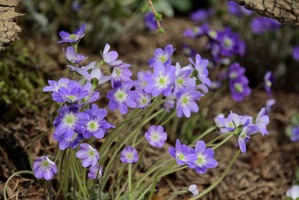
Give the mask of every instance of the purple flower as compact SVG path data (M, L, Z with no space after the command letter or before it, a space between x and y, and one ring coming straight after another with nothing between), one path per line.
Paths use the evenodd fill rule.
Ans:
M81 27L74 31L74 33L72 34L66 33L68 32L62 31L60 32L59 35L60 36L62 40L57 43L75 43L79 42L79 40L86 34L83 34L85 29L85 23L83 23Z
M148 12L144 17L144 22L147 28L151 30L156 30L157 28L157 23L155 19L155 15L151 12Z
M180 142L177 138L175 149L174 147L170 147L169 150L170 155L176 159L177 164L182 165L187 164L190 168L194 168L195 166L194 161L198 160L197 159L197 156L194 149L183 144L182 146Z
M71 80L66 78L61 78L58 82L53 80L48 80L48 82L50 86L47 86L43 88L43 91L46 92L50 91L53 92L58 92L58 90L60 87L64 87L67 88L69 84L70 81L72 85L73 84L76 84L76 81Z
M159 62L154 63L154 74L145 74L144 76L144 80L149 84L143 89L148 93L152 93L152 96L156 97L157 96L162 93L166 97L170 95L171 93L171 86L175 79L176 78L175 73L176 70L174 66L171 65L166 68Z
M98 161L100 158L97 150L95 149L90 145L86 143L82 143L81 145L80 143L81 150L80 150L76 153L76 157L83 160L82 162L82 166L85 167L92 166L92 167L96 166Z
M85 113L79 113L78 111L78 107L75 105L70 105L72 106L63 105L59 112L59 116L55 118L53 124L55 128L55 130L54 134L56 138L64 137L67 140L73 141L75 132L81 134L85 131L83 124L87 122L89 116Z
M199 194L199 191L197 189L197 185L193 184L189 186L188 188L188 192L189 192L193 195L191 196L195 196Z
M268 129L267 131L266 127L269 123L269 116L265 114L265 108L262 108L258 114L255 120L255 124L256 124L258 128L257 132L261 132L264 137L265 134L269 134Z
M105 109L98 109L98 106L95 104L93 104L90 109L84 111L89 116L88 121L84 125L86 128L84 134L83 132L83 136L86 138L89 138L93 136L97 138L98 139L102 139L105 135L109 128L113 128L116 127L109 123L105 120L104 119L107 115L107 110Z
M62 135L58 136L57 134L53 134L53 139L59 142L59 147L61 150L65 150L66 148L71 147L73 149L77 148L82 140L84 139L83 134L81 133L74 132L72 138L70 139L65 138L64 135Z
M150 106L151 100L151 94L145 92L141 90L136 90L136 91L138 94L138 98L136 99L137 107L143 109L147 107L149 104Z
M247 123L251 123L252 122L252 118L248 116L241 116L231 111L227 118L222 114L220 114L216 117L215 117L214 121L216 125L220 130L221 135L222 134L227 133L231 131L235 131L238 127Z
M171 99L166 100L163 104L164 111L165 110L167 110L167 112L171 112L169 111L175 107L175 99L174 99L170 97L175 97L173 93L167 97Z
M154 53L154 58L151 58L148 62L149 67L154 67L155 65L155 63L159 62L163 64L166 67L170 65L171 63L171 59L170 59L172 55L175 50L171 44L170 44L166 46L164 50L163 50L160 48L156 49Z
M201 83L207 85L209 87L211 86L211 82L209 78L208 77L208 71L207 67L209 62L207 59L200 58L202 57L198 54L197 54L195 59L195 63L192 59L193 58L189 58L189 60L194 66L198 73L197 76Z
M243 17L243 15L249 15L253 13L253 11L248 10L243 6L241 6L237 3L232 1L228 1L227 3L228 7L228 10L230 14L233 14L239 17Z
M185 56L190 57L194 57L196 54L195 49L192 48L185 44L183 44L182 47L183 52Z
M218 164L218 162L217 161L213 159L214 153L213 149L209 148L206 149L206 146L204 141L201 140L196 142L195 151L197 156L197 160L195 161L194 162L196 166L195 169L198 173L206 173L208 167L209 168L215 168Z
M148 131L148 132L145 133L145 137L149 142L152 146L158 147L162 147L167 139L167 134L164 130L162 126L157 126L151 125Z
M144 75L146 74L150 74L152 73L148 70L146 73L142 71L140 71L137 73L137 77L138 79L133 82L134 86L135 86L136 90L144 90L145 86L146 87L148 83L144 80Z
M229 78L232 80L236 79L236 78L244 75L245 73L245 68L240 66L240 64L238 63L233 63L230 67L228 73Z
M70 46L68 46L66 50L67 51L64 51L67 61L71 63L76 64L81 62L85 59L88 58L82 55L76 55L74 47Z
M121 63L120 65L114 67L113 70L112 74L111 75L111 84L114 85L114 83L122 80L122 81L126 82L132 79L129 78L132 76L132 73L130 69L129 70L130 65L125 63Z
M120 157L121 162L126 163L133 163L137 162L139 158L138 157L137 150L131 146L129 146L125 148L121 153L121 159Z
M58 90L58 92L53 92L52 95L53 100L57 102L64 103L66 102L71 103L76 103L83 99L84 98L89 96L89 92L88 91L83 89L83 88L79 83L71 81L69 81L67 87L60 87Z
M286 194L287 200L289 200L288 197L292 199L292 200L296 200L299 196L299 185L295 185L293 186L288 190Z
M275 105L276 101L275 99L269 99L266 101L265 110L265 114L269 116L272 106Z
M299 46L294 46L292 55L293 59L297 60L298 62L299 60Z
M191 115L191 111L196 113L197 111L198 113L199 108L195 101L196 100L200 100L199 97L203 95L198 91L195 91L195 87L190 87L183 90L181 90L176 94L177 102L176 108L177 110L177 115L178 117L182 117L184 114L188 119Z
M92 62L86 66L79 68L69 65L66 66L68 67L75 71L83 77L90 82L91 82L92 79L97 79L98 83L98 84L102 84L110 80L112 78L109 76L104 76L101 71L99 67L96 66L96 61Z
M134 108L137 106L136 101L136 100L138 97L138 93L135 91L130 91L133 85L133 81L129 81L122 84L121 82L116 82L113 87L115 89L113 90L108 92L107 97L110 101L108 107L112 111L118 108L121 114L126 114L127 112L127 106Z
M265 74L264 79L264 87L268 95L271 97L271 87L274 81L274 76L273 76L271 71L269 71Z
M244 55L245 49L245 45L244 41L241 41L238 34L237 33L233 33L230 28L226 28L222 31L219 31L217 34L217 39L220 45L220 49L221 55L228 57L230 57L234 55L235 54Z
M183 36L191 38L197 38L202 36L202 35L206 34L209 29L207 24L202 25L204 26L197 26L192 29L190 28L186 29L183 33Z
M251 90L248 85L249 82L246 76L240 76L235 79L230 81L230 87L232 94L232 98L236 101L242 101L244 97L249 95L251 92Z
M116 60L118 56L118 53L116 51L112 51L108 52L110 50L110 46L107 42L104 48L103 54L103 58L106 64L107 63L109 65L115 66L116 65L120 65L122 63L121 60Z
M95 178L100 179L98 178L102 177L103 173L103 170L101 166L99 170L99 165L95 165L97 166L93 166L89 168L89 170L88 177L92 179L97 179Z
M281 24L278 22L272 19L263 17L257 17L253 19L250 25L252 29L253 33L258 34L263 34L269 31L271 31L275 30L279 28Z
M48 180L52 179L53 175L57 173L57 168L56 164L47 157L46 156L42 156L44 157L37 158L33 166L33 170L36 178L45 178L43 179Z
M212 8L208 8L210 9L199 9L196 11L190 14L190 18L195 22L199 23L203 21L207 20L208 17L214 13L214 9Z
M175 94L180 90L191 87L195 87L196 83L194 79L188 77L192 74L193 69L187 69L185 70L180 71L180 72L177 76L175 82L174 94Z
M292 134L291 141L295 142L299 142L299 125L292 128Z
M236 145L237 146L239 146L242 153L245 153L246 151L246 144L249 140L250 139L250 135L256 132L257 128L257 126L252 124L249 123L251 123L249 119L245 122L245 123L242 128L242 132L240 133L238 137L238 141Z

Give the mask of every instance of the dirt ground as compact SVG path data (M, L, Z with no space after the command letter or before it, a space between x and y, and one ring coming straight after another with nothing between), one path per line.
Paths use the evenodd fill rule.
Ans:
M278 88L272 93L277 102L272 110L268 127L270 134L263 137L259 134L251 138L247 145L248 151L239 157L223 181L212 191L201 199L220 200L233 199L250 200L285 199L286 191L295 179L295 171L299 163L299 143L291 142L285 133L286 126L290 125L292 116L299 112L299 94L294 92L285 93L282 89ZM0 200L2 195L5 182L10 175L16 171L30 169L26 153L33 138L49 128L53 120L50 116L56 112L56 104L48 104L38 111L32 112L19 110L22 116L9 123L0 122ZM144 30L142 24L138 25L131 31L112 45L112 49L118 51L120 59L132 65L131 69L136 72L147 66L147 60L152 57L154 50L158 47L164 47L168 44L172 44L177 49L172 60L187 64L188 60L181 54L181 46L182 42L193 42L183 37L182 32L187 28L193 26L190 20L183 18L167 19L163 22L166 32L165 34L152 33ZM197 174L195 170L184 170L161 180L158 185L158 192L154 199L164 199L170 194L191 184L197 184L200 190L207 188L219 178L234 154L238 149L235 145L237 139L232 139L215 153L215 158L219 164L216 168L210 170L205 174ZM225 92L215 98L207 119L211 122L215 116L220 113L228 114L230 110L238 114L255 116L268 98L267 94L261 90L253 90L251 95L241 102L236 102L232 100L229 93ZM43 199L43 189L31 176L23 177L24 176L11 179L7 192L10 199ZM37 51L43 51L53 57L57 61L56 65L46 65L50 77L59 77L63 72L61 66L64 61L60 45L48 41L37 44ZM56 144L50 134L38 141L33 150L33 158L49 153L55 153ZM99 61L99 54L90 54L87 49L82 49L89 59ZM36 100L36 105L41 105L51 97L46 95L43 99ZM202 50L203 43L199 41L192 45ZM150 158L144 161L143 165L152 164ZM162 153L155 150L150 150L154 155ZM167 151L167 147L174 144L167 144L165 148L159 151ZM181 196L175 199L188 199L188 197Z

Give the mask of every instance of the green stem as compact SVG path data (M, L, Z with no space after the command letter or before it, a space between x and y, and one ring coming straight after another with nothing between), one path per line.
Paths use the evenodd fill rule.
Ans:
M132 188L132 164L128 164L128 182L129 192L131 192ZM129 195L129 200L133 200L132 197L132 195Z
M81 183L81 178L80 178L77 170L75 164L76 166L76 161L74 157L75 156L73 152L69 152L71 153L72 162L74 166L73 168L74 170L75 175L77 179L77 183L78 183L80 189L79 192L80 194L80 190L82 191L84 200L86 200L86 192L83 187Z
M217 149L219 147L223 144L233 136L233 134L230 135L224 139L224 140L212 147L213 150Z
M233 158L229 164L225 171L219 179L209 187L196 196L191 198L191 199L188 200L194 200L198 199L202 197L216 187L224 178L232 166L236 159L240 153L240 150L237 151L239 152L236 152Z
M198 141L204 137L208 134L218 128L216 127L218 126L214 126L212 127L211 127L205 131L194 140L191 144L192 145L193 145Z
M20 174L29 174L34 175L34 172L33 171L23 170L25 171L20 171L13 174L9 177L5 184L3 193L4 197L5 200L7 200L6 193L6 192L8 185L9 181L14 177Z
M164 171L166 171L170 169L175 165L176 161L173 161L173 162L169 167L164 170L160 170L159 173L158 171L155 177L154 184L153 182L152 190L150 194L149 199L153 199L152 198L155 188L158 178L159 174L163 172Z

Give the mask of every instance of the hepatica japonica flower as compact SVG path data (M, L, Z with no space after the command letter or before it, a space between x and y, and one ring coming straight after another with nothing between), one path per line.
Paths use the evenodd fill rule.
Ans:
M48 80L48 82L50 86L45 86L43 89L44 92L58 92L58 90L60 87L64 87L67 88L69 84L70 80L72 83L73 84L75 84L76 81L71 80L66 78L62 78L58 81L50 80Z
M75 133L83 134L83 133L85 129L83 125L85 123L88 121L88 115L85 113L79 113L78 111L78 107L75 105L70 105L72 106L63 105L59 112L59 116L55 118L53 124L55 128L55 130L54 135L58 138L63 137L68 140L72 140Z
M194 87L196 84L195 80L189 77L193 71L192 67L186 66L188 67L185 67L181 70L179 63L177 63L176 66L176 78L175 83L174 94L175 94L180 90L190 87Z
M136 91L138 94L138 98L136 99L137 107L143 109L147 107L149 104L150 106L151 100L151 94L145 92L141 90L136 90Z
M235 79L230 81L230 89L232 93L232 98L237 101L242 101L246 95L247 97L251 92L251 90L248 85L249 82L246 76L240 76L236 78Z
M228 10L230 14L233 14L239 17L243 17L245 15L249 15L253 13L254 12L247 9L243 6L241 6L237 3L232 1L228 1L227 3L228 7Z
M126 163L133 163L137 162L139 158L137 152L137 150L131 146L129 146L124 149L123 150L121 153L121 159L120 157L121 162Z
M138 90L144 90L144 89L147 85L148 84L144 79L144 75L146 74L150 74L152 73L148 70L146 73L142 71L139 71L137 74L137 79L136 81L135 79L133 83L137 91Z
M190 14L190 18L195 22L199 23L204 21L208 19L207 18L213 14L214 13L214 9L212 8L208 8L210 9L199 9L196 11Z
M236 78L244 75L245 73L245 68L240 66L240 64L238 63L233 63L230 67L228 73L228 75L230 79L231 80L237 79Z
M95 178L100 179L98 178L102 177L103 173L103 170L101 166L99 170L99 165L95 165L97 166L93 166L89 168L89 170L88 177L92 179L97 179Z
M82 62L83 60L87 58L88 57L86 57L82 55L76 55L74 47L70 46L68 46L65 52L64 51L67 61L74 64L76 64Z
M175 79L176 78L175 73L176 70L174 66L171 65L166 68L160 62L156 62L154 66L154 74L145 74L144 76L144 80L148 83L144 89L146 93L152 93L152 96L156 97L157 96L162 93L166 97L170 95L171 93L171 86Z
M88 119L86 123L84 124L85 128L83 135L85 138L89 138L93 136L97 138L98 139L102 139L105 135L109 128L114 128L114 126L103 119L107 116L107 110L105 109L99 109L97 105L95 104L93 104L90 109L84 111L88 115Z
M149 128L148 132L145 133L145 137L152 146L158 147L162 147L167 138L167 134L164 130L162 126L154 126L154 125Z
M106 64L114 66L116 65L120 65L122 63L121 60L117 60L118 56L118 53L116 51L112 51L108 52L110 50L110 46L107 42L106 44L103 51L103 58Z
M125 63L121 63L120 65L114 67L111 75L111 82L112 86L115 82L119 81L123 81L125 82L131 80L130 78L132 75L132 73L130 69L129 70L130 65Z
M258 114L255 120L255 123L257 127L258 128L256 132L261 132L264 137L265 134L269 134L268 129L267 131L266 127L269 123L269 117L265 112L265 108L262 108Z
M274 81L274 76L273 76L271 71L269 71L265 74L264 79L264 87L268 95L271 96L271 88Z
M293 127L292 128L292 132L291 141L295 142L299 142L299 123L297 126Z
M92 166L92 167L96 166L98 161L100 158L97 150L95 149L90 145L86 143L82 143L81 145L80 143L81 150L80 150L76 153L76 157L83 160L82 162L82 166L85 167Z
M197 91L194 90L197 88L193 87L190 87L183 90L181 90L176 94L177 102L176 107L177 111L177 115L178 117L182 117L184 114L188 119L191 115L191 111L196 113L197 111L198 113L199 108L195 101L196 100L200 100L199 97L202 96L201 92Z
M218 164L218 163L214 158L213 160L214 153L213 149L209 148L206 148L205 142L200 140L201 141L197 141L195 148L195 151L197 156L197 160L195 161L194 162L196 166L195 169L198 173L206 173L208 167L209 168L215 168Z
M297 200L298 197L299 199L299 185L295 185L293 186L288 190L286 194L287 200Z
M53 134L53 139L59 142L59 148L62 150L64 150L69 147L73 149L77 148L80 143L84 138L82 133L78 133L74 131L73 135L71 139L68 139L62 135L58 136L57 134Z
M188 192L189 192L193 195L191 196L195 196L199 194L199 191L197 189L197 185L193 184L189 186L188 188Z
M180 142L177 138L175 148L174 147L170 147L169 150L170 155L176 159L177 164L182 165L187 164L190 168L194 168L195 166L194 161L196 161L198 159L194 149L183 144L182 146Z
M272 19L263 17L257 17L253 19L250 25L252 29L253 33L258 34L263 34L269 31L271 31L275 30L279 28L281 24L278 22Z
M57 168L56 164L47 157L46 156L42 156L44 157L37 158L33 166L33 170L35 175L35 177L40 178L44 178L45 180L49 180L53 178L53 175L57 173Z
M160 48L156 49L154 53L154 58L151 58L148 62L149 67L154 67L156 62L160 62L161 63L166 67L170 65L171 63L171 57L173 53L175 50L172 45L170 45L170 44L166 46L164 50L163 50Z
M138 97L138 93L135 91L131 91L131 89L133 85L133 81L129 81L122 84L121 82L116 82L113 87L114 87L114 90L108 92L107 97L110 101L108 105L108 108L113 111L114 110L115 110L118 108L121 114L126 114L128 109L127 110L127 106L133 108L137 107L136 100Z
M209 63L210 62L206 59L201 58L201 57L198 53L195 58L195 63L192 58L189 58L189 60L193 66L194 66L198 73L197 72L197 76L200 82L205 85L209 87L211 86L211 82L209 78L208 77L208 71L207 67Z
M239 36L237 33L233 33L230 28L226 28L222 31L219 31L217 35L217 39L220 45L220 51L223 56L231 57L232 56L235 54L239 54L239 55L243 56L245 52L245 42L240 40Z
M144 17L144 23L148 29L152 30L156 30L157 28L157 22L156 22L154 13L150 12L148 12Z
M71 70L75 71L83 77L88 81L91 82L93 78L94 79L97 79L98 83L98 84L102 84L110 80L111 78L110 76L106 76L103 74L102 73L100 68L96 66L96 62L94 61L87 65L80 68L69 65L67 65Z
M59 37L60 36L62 40L57 43L75 43L79 42L80 39L85 35L84 33L85 27L85 23L83 23L81 27L76 30L75 30L73 34L69 34L68 32L62 31L59 33Z

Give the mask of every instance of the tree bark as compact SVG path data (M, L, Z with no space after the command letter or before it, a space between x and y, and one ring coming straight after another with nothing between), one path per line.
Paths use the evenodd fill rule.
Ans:
M19 39L17 35L20 31L21 33L21 29L16 23L16 19L18 16L22 16L24 14L16 13L15 10L16 6L23 0L0 0L0 51L5 49L5 45L6 46L10 43L18 39Z
M297 26L299 26L299 1L297 0L233 0L248 9L256 11L263 16L275 19L282 23L288 23L293 24Z

